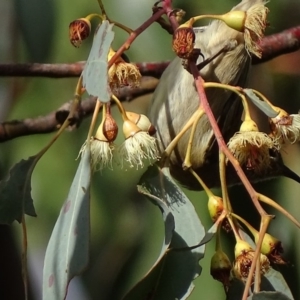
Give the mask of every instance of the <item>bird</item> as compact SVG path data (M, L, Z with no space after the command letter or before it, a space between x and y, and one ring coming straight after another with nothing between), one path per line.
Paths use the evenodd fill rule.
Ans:
M156 129L156 135L160 152L162 153L183 127L199 106L199 97L195 85L193 77L183 65L184 60L176 56L162 75L151 100L149 112L149 117ZM218 53L216 57L210 61L199 70L202 79L206 82L214 82L236 86L245 86L251 65L251 55L246 47L243 33L229 27L223 22L219 20L213 20L207 27L193 28L195 35L195 48L200 49L201 55L196 63L201 63L203 59L214 57ZM198 174L208 187L220 187L219 164L219 149L209 121L205 114L199 120L196 128L191 155L191 162L193 170ZM226 143L239 129L242 121L243 107L241 100L233 92L223 89L211 88L206 90L207 99ZM185 156L189 138L189 131L182 136L168 159L171 175L184 186L193 190L202 189L198 182L191 173L184 170L182 166ZM300 177L284 165L280 152L270 149L270 165L259 173L243 168L246 174L251 182L263 180L281 175L286 176L300 182ZM246 11L257 4L263 4L264 0L244 0L231 9L239 11ZM238 184L240 181L233 167L228 163L226 168L228 185ZM228 48L229 44L234 45Z

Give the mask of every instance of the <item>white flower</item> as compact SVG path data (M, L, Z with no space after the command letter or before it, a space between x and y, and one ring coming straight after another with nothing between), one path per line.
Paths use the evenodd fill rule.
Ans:
M123 159L129 163L130 167L136 167L136 168L145 166L143 160L147 159L150 160L154 160L158 159L158 152L156 143L156 139L152 137L147 133L143 131L140 131L127 138L121 146L119 150L120 151L120 155Z

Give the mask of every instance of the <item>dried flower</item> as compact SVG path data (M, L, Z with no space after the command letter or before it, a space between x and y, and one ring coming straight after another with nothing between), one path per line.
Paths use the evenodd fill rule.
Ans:
M229 149L242 166L246 166L247 169L252 170L258 173L262 172L270 166L270 155L269 150L272 149L279 150L280 146L277 140L272 138L265 133L258 131L257 126L254 121L248 120L243 122L239 131L229 140L228 145Z
M126 139L124 143L120 146L120 155L129 163L130 167L143 167L143 160L145 159L154 160L158 159L158 152L155 138L150 136L149 134L143 131L135 124L129 120L125 120L123 124L123 131Z
M270 119L271 130L272 130L273 135L281 140L291 142L289 143L294 143L300 140L300 114L293 114L289 115L286 111L284 115L284 113L280 113L279 115L274 118Z
M211 275L214 279L219 281L223 283L224 288L226 292L228 292L230 281L230 275L231 267L232 269L231 263L227 255L221 250L217 250L214 254L211 259L210 272Z
M119 57L115 63L110 67L108 72L109 82L110 86L112 90L117 90L118 88L126 86L135 87L139 86L140 81L141 79L141 75L137 66L131 63L127 63L123 58ZM110 59L115 53L111 48L110 51L108 55L108 59Z
M75 20L69 24L69 39L73 46L78 47L81 45L83 39L84 41L89 35L91 31L91 25L90 21L86 18L83 18Z
M249 272L253 261L255 251L254 251L248 243L242 240L238 240L236 244L235 249L235 260L233 268L233 275L237 278L244 282L246 282L249 276ZM260 254L260 274L263 275L267 273L270 267L270 263L266 255ZM254 275L253 277L252 281L254 279Z
M222 20L230 27L234 29L244 33L245 45L246 49L261 59L261 49L258 44L263 36L267 24L266 19L269 9L260 3L252 6L246 11L231 11L219 17Z
M195 34L192 27L191 27L184 24L182 25L176 29L173 35L173 49L177 56L181 58L187 59L192 55L194 47L195 39Z

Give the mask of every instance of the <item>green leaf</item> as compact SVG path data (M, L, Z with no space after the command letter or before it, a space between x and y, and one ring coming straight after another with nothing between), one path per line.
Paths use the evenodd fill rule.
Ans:
M90 151L86 147L72 184L67 198L62 208L56 223L47 247L44 264L43 283L43 300L56 300L65 299L69 282L73 277L81 273L87 267L89 259L90 218L90 182L91 178L90 155Z
M247 96L253 103L255 105L264 113L269 117L272 118L276 117L278 114L278 112L273 109L270 105L270 104L262 100L254 93L252 89L243 89L244 92Z
M32 156L26 160L22 160L13 166L9 172L8 177L0 182L0 224L11 224L15 220L21 222L23 212L24 213L31 216L36 216L36 214L31 195L31 176L34 168L36 164L36 156Z
M110 47L114 37L114 33L112 30L113 24L111 24L107 21L103 21L96 34L93 40L93 44L87 61L82 73L83 81L83 85L86 89L89 95L97 97L102 102L106 102L110 101L111 93L110 89L108 85L108 71L107 73L108 65L107 58Z
M141 178L139 189L150 198L152 202L159 206L163 213L165 222L166 236L161 253L157 261L145 276L124 298L125 300L146 299L165 299L187 299L194 287L193 280L200 275L201 269L199 265L199 260L203 257L205 247L203 246L193 249L187 248L198 244L205 237L205 231L192 204L182 191L175 183L171 177L168 168L160 170L156 166L148 167L147 171ZM175 229L171 232L172 226L166 223L170 215L174 217L175 225ZM165 242L168 241L171 234L171 242L167 250Z

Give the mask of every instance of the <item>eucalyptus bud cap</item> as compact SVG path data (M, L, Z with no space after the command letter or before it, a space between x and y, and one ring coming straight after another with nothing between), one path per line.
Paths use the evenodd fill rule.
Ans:
M108 140L105 136L103 132L104 119L99 126L94 137L97 140L101 141L108 142Z
M132 137L137 133L141 131L143 131L133 122L129 120L125 120L123 123L123 131L125 138L126 139Z
M139 114L132 112L127 111L126 114L129 120L135 123L138 127L144 131L149 133L151 136L155 134L156 130L152 123L150 121L148 117L143 114Z
M235 256L235 258L236 258L241 255L245 253L245 252L252 251L253 251L253 249L250 245L250 244L243 240L238 240L235 246L234 252Z
M258 127L256 123L251 119L247 120L245 120L241 125L240 130L241 132L258 131Z
M246 12L244 11L231 11L221 16L222 21L226 23L226 25L238 31L243 32L244 30L245 21L247 16Z

